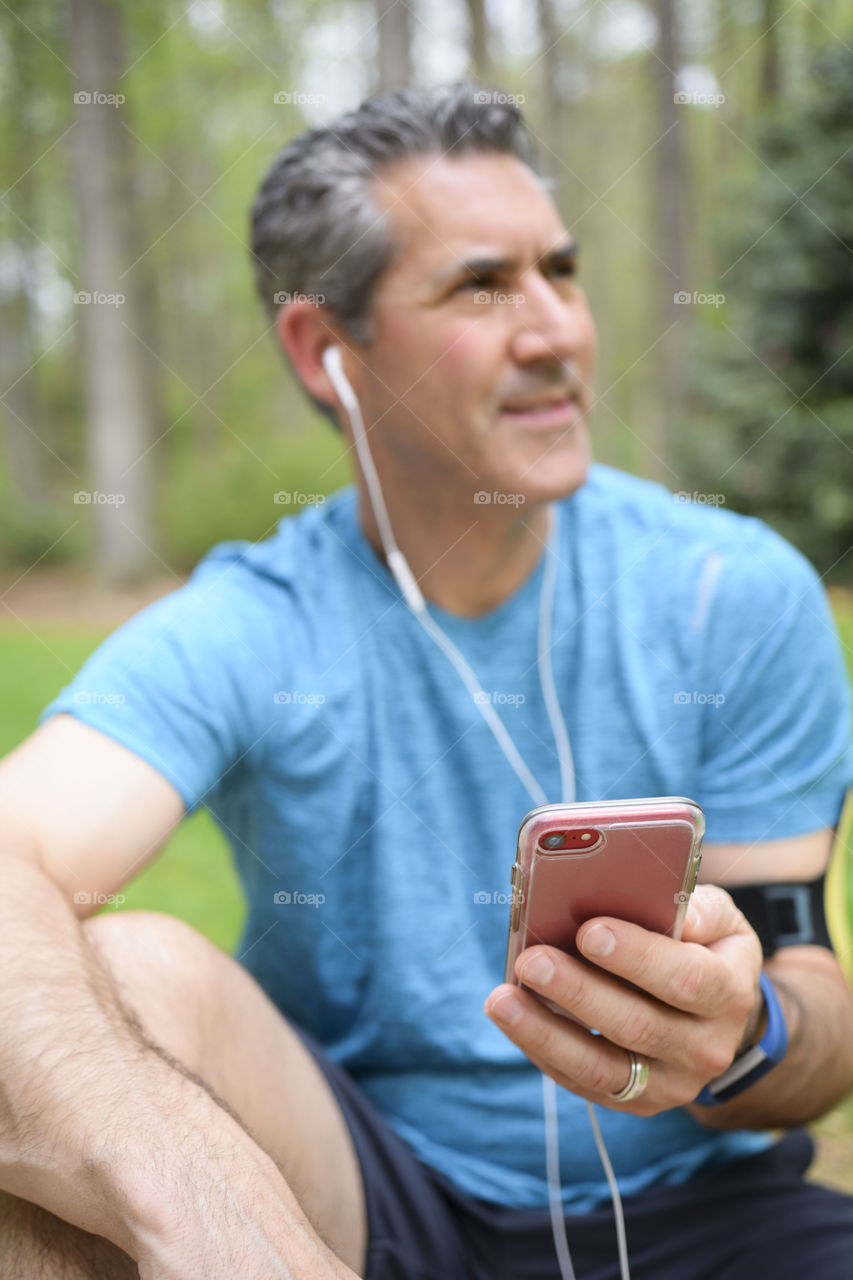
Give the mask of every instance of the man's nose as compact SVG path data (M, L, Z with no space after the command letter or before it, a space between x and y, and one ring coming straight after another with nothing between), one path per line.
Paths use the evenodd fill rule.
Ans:
M564 361L578 357L591 338L591 320L584 294L579 290L570 298L561 295L548 280L538 273L532 273L525 282L517 309L518 317L513 339L513 357L520 363L530 363L541 360Z

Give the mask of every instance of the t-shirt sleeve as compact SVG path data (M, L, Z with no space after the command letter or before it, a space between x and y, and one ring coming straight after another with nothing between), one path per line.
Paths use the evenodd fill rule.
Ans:
M779 839L836 825L846 789L853 784L850 689L838 635L821 581L810 563L789 544L758 521L752 522L754 535L737 555L725 556L705 628L702 672L696 681L706 696L698 798L706 811L708 841L753 841Z
M231 770L243 766L261 746L270 715L264 699L277 682L274 630L269 606L247 590L240 570L227 564L195 577L185 586L148 607L110 635L85 663L71 683L41 712L39 723L63 711L114 739L150 763L177 789L189 813L226 780Z

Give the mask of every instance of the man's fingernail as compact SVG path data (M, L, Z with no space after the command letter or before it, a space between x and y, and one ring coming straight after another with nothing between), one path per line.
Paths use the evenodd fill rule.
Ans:
M580 945L584 954L595 958L606 957L615 950L616 940L612 930L601 924L595 924L586 932Z
M520 976L523 982L527 982L538 986L545 985L551 980L555 971L553 962L546 954L540 953L525 963L520 971Z
M515 995L507 994L496 1000L489 1008L488 1012L500 1022L508 1026L516 1024L520 1019L523 1013L523 1008L521 1003Z

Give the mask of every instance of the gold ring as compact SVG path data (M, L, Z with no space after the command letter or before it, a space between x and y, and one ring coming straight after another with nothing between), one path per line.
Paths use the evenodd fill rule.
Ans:
M642 1095L648 1085L649 1077L649 1066L647 1062L631 1050L627 1050L630 1061L630 1074L627 1084L619 1091L607 1095L615 1101L623 1102L632 1101Z

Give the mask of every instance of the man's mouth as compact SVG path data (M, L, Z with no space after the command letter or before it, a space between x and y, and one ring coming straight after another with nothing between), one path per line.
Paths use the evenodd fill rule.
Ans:
M567 428L576 422L580 411L576 398L565 393L559 397L551 397L534 400L511 402L500 407L500 415L517 427L546 429Z

